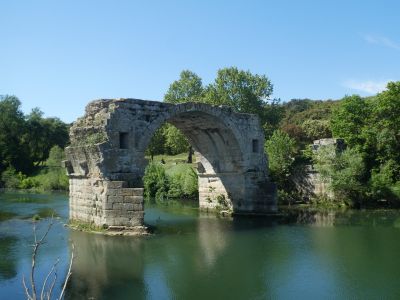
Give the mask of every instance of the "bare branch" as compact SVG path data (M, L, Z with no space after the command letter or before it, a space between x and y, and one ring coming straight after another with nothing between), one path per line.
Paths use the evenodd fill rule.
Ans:
M45 289L48 279L53 272L54 272L56 267L60 260L58 258L57 260L53 265L50 271L45 278L44 282L42 286L40 299L43 300L44 298L44 293Z
M52 293L57 277L57 272L54 273L54 278L49 290L47 293L47 299L50 300L51 298Z
M34 222L33 226L34 238L34 242L32 256L32 261L30 277L31 286L32 294L32 299L36 300L36 288L34 278L35 269L36 261L36 255L40 244L37 241L36 227L36 223Z
M23 284L26 296L28 300L37 300L38 297L36 288L35 277L35 272L37 255L41 246L45 243L45 239L46 239L53 225L53 216L47 228L47 229L41 237L42 238L38 239L37 232L36 222L33 223L33 227L34 243L32 246L32 263L30 275L31 292L26 284L25 277L23 275ZM40 298L42 300L46 299L50 300L57 280L57 266L60 261L58 258L53 265L51 269L47 274L41 287ZM68 270L60 295L59 299L63 298L65 294L66 287L72 273L71 271L74 257L74 246L72 243L72 251L69 265ZM54 277L48 289L47 288L49 279L52 273Z
M36 300L37 296L36 286L35 282L35 278L36 257L38 250L43 243L53 225L53 218L52 216L50 224L48 225L47 229L39 241L37 239L36 222L34 222L33 227L34 237L34 241L32 257L32 264L30 277L32 292L32 300Z
M23 284L26 295L28 300L32 299L31 295L30 295L27 287L25 281L25 276L23 276Z
M60 294L59 300L60 298L60 300L63 299L63 298L67 284L72 273L71 271L74 257L74 244L72 244L72 248L70 261L69 266L68 272L66 278L64 282L64 285Z

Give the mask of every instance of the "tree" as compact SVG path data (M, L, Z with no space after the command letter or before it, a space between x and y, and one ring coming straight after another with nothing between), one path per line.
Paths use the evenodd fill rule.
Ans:
M172 83L164 97L164 101L168 103L173 103L175 104L187 102L203 102L203 97L204 89L202 85L202 81L200 77L194 73L188 70L183 70L180 75L180 79ZM188 150L188 157L187 162L192 164L192 158L193 150L185 136L174 126L166 126L165 132L164 130L167 146L174 155Z
M371 125L375 128L376 135L377 155L377 159L381 162L386 162L390 160L393 160L400 164L400 81L396 82L390 82L387 86L387 90L377 95L372 111L373 116ZM400 174L398 174L399 178Z
M305 121L304 121L301 127L305 133L307 138L310 142L314 140L325 138L330 138L332 135L329 124L329 120L317 120L309 119Z
M275 130L273 134L270 139L266 141L265 147L265 151L267 152L269 160L269 167L273 180L277 183L279 188L284 188L288 182L290 175L291 175L296 153L295 140L290 138L288 134L279 130Z
M20 108L21 103L17 97L13 96L5 96L1 98L0 105L0 173L8 167L13 167L18 171L29 171L31 168L31 163L29 159L28 149L24 148L21 138L27 131L26 130L24 116Z
M216 105L227 105L233 107L234 111L245 113L252 113L257 114L262 117L263 108L273 91L273 86L269 79L264 75L253 74L248 71L244 71L240 70L235 67L231 67L218 70L217 76L214 83L210 85L206 88L204 102Z
M370 115L371 110L368 104L364 99L357 95L347 96L341 100L339 106L333 110L331 120L331 128L334 136L336 137L343 138L350 147L362 144L363 142L362 134L361 134L364 127L368 122Z
M345 203L350 205L359 204L364 200L365 193L364 184L362 179L365 172L365 167L362 155L355 149L349 148L342 152L337 152L335 145L328 145L320 147L313 155L314 166L321 176L322 179L327 183L334 194L334 199L331 201Z
M164 126L163 126L158 129L157 129L152 138L146 150L146 154L151 156L151 160L153 160L154 155L163 154L165 153L165 141L166 141L164 133Z
M185 70L180 73L180 79L172 83L164 97L164 101L168 103L172 103L176 104L186 102L200 102L203 94L203 90L202 81L200 77L194 73L188 70Z
M24 143L29 150L31 161L38 165L43 163L49 155L49 152L52 147L56 145L64 149L68 141L68 126L57 118L43 118L43 112L38 108L34 108L30 114L26 118L27 131L23 138Z
M170 124L166 124L164 128L165 144L168 153L174 155L185 152L189 150L190 145L186 137L179 130L179 129L174 126Z

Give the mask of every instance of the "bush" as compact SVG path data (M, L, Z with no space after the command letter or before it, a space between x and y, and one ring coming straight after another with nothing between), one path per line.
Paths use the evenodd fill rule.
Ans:
M197 198L198 196L198 176L195 170L191 167L189 167L185 174L183 182L182 190L183 190L185 196L189 198Z
M49 157L46 161L46 168L43 168L39 174L35 176L29 177L21 173L16 171L13 167L9 167L6 171L4 171L1 177L2 185L7 188L22 189L54 190L68 190L69 186L69 180L66 174L65 169L61 167L61 161L64 157L64 152L58 145L51 148Z
M144 187L144 192L145 200L149 202L154 201L161 202L167 199L167 195L169 188L169 179L165 172L164 168L161 164L152 162L147 165L143 179Z
M144 193L146 201L152 201L161 202L170 199L195 199L198 195L198 183L197 174L193 168L186 164L181 164L174 166L166 171L162 164L152 162L147 167L143 178L144 184Z
M399 202L400 198L400 182L396 180L397 175L399 167L394 160L389 160L377 169L372 170L371 177L369 182L370 196L372 200L377 201L383 201L381 200L392 202Z
M320 149L314 153L314 168L320 173L322 180L329 184L329 187L334 194L333 202L345 203L348 205L359 205L364 200L366 191L362 182L362 179L365 174L365 167L362 156L354 149L349 148L340 153L336 153L336 148L332 145L320 147Z
M271 137L265 144L265 150L268 155L269 165L270 174L272 179L277 185L282 195L286 193L291 193L294 188L291 178L293 174L294 170L294 165L296 153L295 144L295 140L286 133L280 130L276 130ZM278 197L279 203L286 203L286 197ZM282 192L285 190L285 193Z
M16 168L10 167L3 172L1 178L2 186L4 186L6 188L19 188L21 181L23 178L23 177L22 173L17 173L15 169Z

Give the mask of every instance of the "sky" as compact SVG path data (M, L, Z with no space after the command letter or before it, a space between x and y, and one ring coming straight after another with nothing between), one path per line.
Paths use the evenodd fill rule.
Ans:
M170 84L177 79L182 70L191 70L202 78L205 85L214 81L218 69L234 66L253 73L266 75L274 85L273 97L286 101L294 98L327 99L340 99L346 95L357 94L364 96L372 95L384 89L388 81L400 80L400 1L379 0L353 0L251 1L220 0L184 1L124 1L120 0L16 1L0 0L0 95L15 95L21 100L23 112L28 113L33 107L39 107L47 117L58 117L66 122L71 122L84 114L84 107L92 100L104 98L135 98L161 101Z

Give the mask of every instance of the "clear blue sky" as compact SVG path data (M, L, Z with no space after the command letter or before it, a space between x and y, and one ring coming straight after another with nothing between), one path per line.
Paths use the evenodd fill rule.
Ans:
M10 94L18 96L23 104L22 108L26 112L37 106L45 112L45 116L57 116L68 123L82 115L86 104L92 99L129 97L156 100L161 100L170 83L177 79L182 69L190 69L199 75L205 84L212 82L218 69L233 66L268 76L274 85L274 97L287 101L292 98L337 99L349 94L371 95L382 89L388 80L400 80L400 1L350 1L309 1L305 0L299 1L217 1L104 1L96 0L40 1L4 1L0 1L0 94Z

